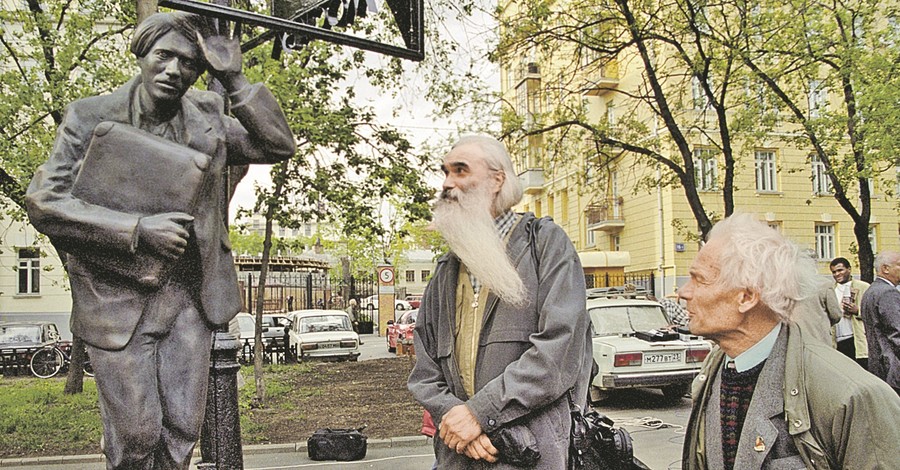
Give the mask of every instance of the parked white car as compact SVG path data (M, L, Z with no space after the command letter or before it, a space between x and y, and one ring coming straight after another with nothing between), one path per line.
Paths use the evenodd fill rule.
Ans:
M239 340L242 345L249 344L251 348L255 343L255 320L254 316L248 313L242 312L236 315L235 320L237 328L237 333L239 333Z
M610 390L626 388L660 388L667 400L677 401L688 392L692 380L699 372L702 363L711 350L711 343L700 337L675 331L668 328L668 320L661 305L654 301L632 298L592 298L588 297L587 309L592 321L593 335L593 356L599 367L599 372L592 382L591 397L594 401L602 400Z
M345 360L356 361L360 355L359 348L359 336L353 330L351 320L347 313L339 310L303 310L288 313L288 318L292 321L289 333L289 351L296 353L298 361L313 359Z
M377 294L365 298L361 300L360 305L361 309L367 309L378 310L379 306L379 297ZM407 300L399 299L395 299L394 303L395 305L395 310L400 311L413 309L411 305Z

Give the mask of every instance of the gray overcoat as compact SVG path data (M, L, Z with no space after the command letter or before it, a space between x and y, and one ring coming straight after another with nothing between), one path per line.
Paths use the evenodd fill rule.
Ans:
M441 418L454 406L465 403L477 418L484 432L489 434L502 426L524 425L535 435L541 454L536 468L559 470L566 468L571 421L566 393L571 387L580 405L585 405L592 362L590 319L586 312L584 275L577 253L563 230L548 218L537 219L530 213L526 213L510 235L507 252L524 283L527 294L527 306L518 308L500 301L493 293L489 294L478 346L475 376L475 396L469 397L464 390L454 353L455 300L460 262L451 252L441 258L423 297L415 330L416 364L409 379L409 388L415 397L431 414L439 431ZM435 451L440 469L474 468L513 468L504 464L489 465L455 454L436 436Z

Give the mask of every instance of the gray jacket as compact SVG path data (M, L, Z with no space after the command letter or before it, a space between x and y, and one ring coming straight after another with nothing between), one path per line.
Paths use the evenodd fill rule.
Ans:
M415 397L431 414L438 428L443 415L456 405L465 403L477 418L484 432L489 434L503 426L523 425L535 435L541 455L536 467L557 470L566 468L571 421L566 393L571 387L581 406L585 404L592 361L590 321L586 312L584 274L576 252L563 230L548 218L537 219L530 213L526 213L510 235L507 251L529 294L526 306L517 308L500 301L493 293L489 294L479 342L475 375L475 395L469 398L463 388L454 353L455 299L460 262L451 252L439 260L433 277L425 291L416 324L415 341L417 360L407 385ZM457 454L436 437L435 448L439 468L479 468L487 465ZM501 463L489 468L512 468Z
M880 276L870 286L862 296L860 310L865 326L868 345L869 360L868 365L869 371L883 380L896 389L900 389L900 292Z

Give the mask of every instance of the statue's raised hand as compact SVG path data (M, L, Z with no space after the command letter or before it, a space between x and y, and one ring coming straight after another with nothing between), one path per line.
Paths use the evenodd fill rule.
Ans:
M217 79L221 79L229 75L240 73L242 69L242 55L240 46L241 24L237 22L231 39L223 35L213 35L205 36L199 32L197 33L199 46L209 66L209 70Z

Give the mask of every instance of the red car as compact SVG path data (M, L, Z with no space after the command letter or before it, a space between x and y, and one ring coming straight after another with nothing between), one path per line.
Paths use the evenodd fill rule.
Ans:
M419 310L415 309L403 313L396 322L389 320L386 333L388 352L395 352L399 343L408 344L412 344L414 335L415 321Z
M418 309L420 306L422 295L408 295L405 300L410 304L411 308L416 309Z

